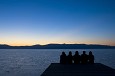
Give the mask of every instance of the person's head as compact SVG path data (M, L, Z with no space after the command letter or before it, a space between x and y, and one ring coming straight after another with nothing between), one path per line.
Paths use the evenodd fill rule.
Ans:
M65 52L62 52L62 55L65 55Z
M83 51L83 54L86 54L86 51Z
M77 50L75 53L75 55L78 55L79 54Z
M89 55L92 55L92 52L90 50Z
M73 52L69 51L69 55L72 55L72 53Z

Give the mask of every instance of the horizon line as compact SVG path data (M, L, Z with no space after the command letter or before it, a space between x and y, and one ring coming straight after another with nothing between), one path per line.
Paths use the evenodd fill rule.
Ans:
M16 47L21 46L31 46L38 45L43 46L51 44L78 44L91 45L100 45L111 46L115 46L115 45L111 45L103 44L91 44L79 43L51 43L47 44L37 44L25 45L16 45L4 44L0 44L0 45L4 45L13 46L18 46Z

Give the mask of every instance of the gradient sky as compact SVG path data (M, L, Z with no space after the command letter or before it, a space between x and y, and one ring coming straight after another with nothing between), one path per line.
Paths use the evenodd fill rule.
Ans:
M79 43L90 44L98 44L111 45L115 45L115 0L0 0L0 44L7 44L15 46L24 45L42 44L41 45L52 43L76 43L81 44Z

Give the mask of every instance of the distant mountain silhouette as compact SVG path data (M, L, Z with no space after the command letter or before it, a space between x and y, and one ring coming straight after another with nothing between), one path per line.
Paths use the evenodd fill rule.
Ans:
M39 45L25 46L13 46L7 45L3 44L5 45L0 44L0 49L115 49L115 46L103 45L93 44L87 45L89 44L51 44L43 45Z

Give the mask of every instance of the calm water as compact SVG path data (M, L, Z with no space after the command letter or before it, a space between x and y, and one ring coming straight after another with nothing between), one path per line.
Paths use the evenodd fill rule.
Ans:
M43 71L51 64L49 63L59 63L59 55L60 55L62 51L65 51L67 55L69 50L70 51L71 50L74 55L75 49L64 49L66 50L60 49L0 49L0 76L40 76ZM92 51L95 56L95 62L100 63L102 63L111 67L115 69L115 49L88 49L84 51L87 51L87 53L90 51ZM83 49L77 49L77 52L78 50L80 54L82 53Z

